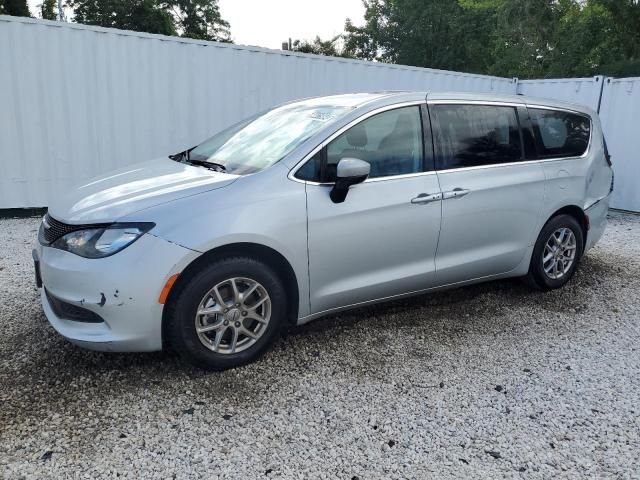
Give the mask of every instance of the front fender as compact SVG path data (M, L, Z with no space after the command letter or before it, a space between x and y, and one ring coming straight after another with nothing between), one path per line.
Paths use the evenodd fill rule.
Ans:
M204 253L216 248L235 243L249 243L263 245L276 251L289 262L297 278L300 302L299 312L302 317L309 311L309 293L307 247L307 218L305 185L286 178L288 171L284 165L277 164L260 173L240 178L227 188L195 195L151 208L129 217L125 221L153 221L157 225L150 233L166 240L196 251Z

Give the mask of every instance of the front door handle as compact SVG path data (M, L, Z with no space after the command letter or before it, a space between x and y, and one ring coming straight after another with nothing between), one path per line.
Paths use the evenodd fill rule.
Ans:
M468 189L456 188L455 189L443 193L443 199L448 199L461 197L466 195L472 191Z
M434 202L438 201L442 199L442 194L440 193L431 194L421 193L416 197L410 200L412 204L425 204Z

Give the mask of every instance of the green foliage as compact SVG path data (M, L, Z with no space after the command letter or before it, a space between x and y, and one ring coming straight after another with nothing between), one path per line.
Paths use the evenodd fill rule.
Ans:
M456 70L468 68L466 61L468 57L463 39L465 27L463 20L463 10L456 0L434 0L427 2L416 0L365 0L365 26L357 27L349 22L345 25L346 35L345 50L356 57L385 62L413 65L428 65L433 68L448 68Z
M340 45L341 35L339 35L329 40L322 40L318 35L313 41L299 40L295 40L292 45L292 50L297 52L339 57L349 57L350 55L343 50Z
M345 54L364 59L443 69L525 78L559 76L587 76L620 72L633 75L640 74L640 2L636 0L363 0L365 7L365 24L361 27L354 26L348 19L345 25Z
M27 0L0 0L0 14L16 16L22 16L27 17L31 16L28 5Z
M178 31L181 31L182 36L197 39L230 42L230 38L229 23L222 19L217 2L217 0L169 0L165 2L166 7L172 12Z
M41 18L48 20L57 20L57 13L56 15L57 8L57 4L56 0L43 0L43 2L40 6L40 14Z
M161 7L153 0L73 0L69 2L74 12L74 19L77 23L160 34L175 35L176 31L171 14Z
M486 27L492 23L492 14L487 12L484 3L466 1L463 5L456 0L365 0L365 26L356 28L350 21L345 24L346 36L345 50L354 56L379 61L462 71L479 71L487 68L487 54L490 28Z
M72 8L74 13L74 20L78 23L168 35L180 35L186 37L207 40L230 41L229 25L220 15L217 0L69 0L69 4Z
M509 77L517 76L522 78L543 77L549 68L551 55L554 51L554 31L558 18L555 0L509 0L502 3L496 10L496 26L492 36L493 40L492 62L488 72L497 75Z

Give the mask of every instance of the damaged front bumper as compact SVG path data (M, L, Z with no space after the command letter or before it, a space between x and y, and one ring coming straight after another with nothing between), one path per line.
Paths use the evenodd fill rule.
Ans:
M162 349L162 315L163 305L158 302L159 295L168 278L181 270L201 253L196 252L146 233L137 241L117 254L102 259L87 259L59 249L38 245L36 255L43 286L41 296L43 308L48 320L58 333L77 345L95 350L110 351L153 351Z

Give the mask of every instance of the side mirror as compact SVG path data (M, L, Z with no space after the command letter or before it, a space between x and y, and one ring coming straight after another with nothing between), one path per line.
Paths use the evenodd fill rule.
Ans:
M337 179L330 193L331 200L335 203L340 203L344 202L350 186L363 182L368 176L370 172L370 165L368 162L354 158L342 158L337 165Z

